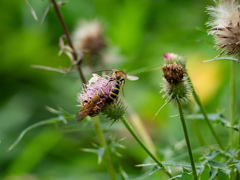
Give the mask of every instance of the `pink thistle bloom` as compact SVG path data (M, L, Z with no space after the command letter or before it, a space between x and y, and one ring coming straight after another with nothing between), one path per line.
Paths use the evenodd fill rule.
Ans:
M173 53L168 53L164 54L164 62L167 64L171 64L175 63L180 65L184 68L185 68L186 60L183 56Z
M170 60L175 58L176 56L176 54L172 53L168 53L164 54L165 61L166 60Z
M82 106L82 102L91 98L95 95L100 94L98 93L103 93L104 95L104 96L101 101L101 103L104 103L104 105L109 98L110 93L113 85L114 85L114 81L110 81L109 83L109 76L105 76L107 77L107 79L100 76L96 74L93 74L93 77L89 80L88 84L84 84L84 85L81 92L77 94L78 100L78 102L81 104L77 106Z

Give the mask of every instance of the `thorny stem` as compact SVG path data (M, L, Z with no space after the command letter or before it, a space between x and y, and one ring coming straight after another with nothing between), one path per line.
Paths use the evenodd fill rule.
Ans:
M162 170L171 178L173 177L171 173L167 171L163 165L151 152L143 143L140 139L135 133L128 122L125 118L126 117L122 117L120 118L122 122L130 133L139 144L147 153L157 164L161 169Z
M177 101L179 113L183 128L184 133L187 146L189 156L190 160L193 173L194 180L197 180L198 179L197 176L196 170L193 157L190 143L189 139L186 125L185 120L183 114L183 112L181 104L178 98L175 100Z
M107 148L107 143L106 142L103 132L101 128L100 122L98 116L96 116L92 118L92 123L94 126L96 134L99 140L99 142L102 147ZM111 159L107 150L107 149L106 150L104 156L106 164L111 180L116 180L115 171L111 161Z
M81 51L82 56L78 57L78 56L72 42L70 37L69 32L65 23L62 16L58 6L55 0L51 0L52 2L57 15L60 21L65 34L69 45L72 49L74 58L77 63L77 68L81 79L83 84L87 84L86 83L81 67L82 60L84 56L83 55ZM96 118L92 118L92 122L94 126L96 134L97 134L101 146L106 148L107 146L107 144L102 131L98 117L94 117ZM113 166L109 155L107 151L106 151L104 156L108 171L111 178L111 180L116 180L115 171Z
M81 79L84 84L86 84L86 82L83 74L81 69L81 65L83 57L84 56L79 57L82 59L78 59L78 56L72 42L70 37L69 32L65 23L62 16L60 11L58 5L55 0L51 0L52 2L57 15L60 21L67 40L69 45L73 51L73 55L76 62L78 62L77 65L78 71Z
M220 139L219 138L219 137L213 127L206 113L204 108L203 107L199 97L196 92L193 86L192 87L192 93L195 100L199 107L202 114L203 114L204 118L205 119L208 126L211 132L218 144L220 148L224 151L224 147ZM188 81L191 85L192 83L190 77L188 75Z
M230 123L231 127L233 127L234 121L234 106L235 90L234 74L234 62L231 62L230 73ZM233 137L233 128L230 128L229 137L229 146L232 147ZM240 136L239 137L240 139Z

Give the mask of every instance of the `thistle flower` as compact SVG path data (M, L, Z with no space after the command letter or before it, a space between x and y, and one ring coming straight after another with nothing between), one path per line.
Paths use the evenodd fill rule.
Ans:
M180 99L184 100L188 99L188 95L190 91L190 88L188 83L185 69L180 65L175 62L172 64L167 64L163 66L162 65L162 69L164 77L164 81L166 81L162 84L162 88L163 88L160 93L163 92L165 92L164 97L168 97L166 101L170 101L176 99Z
M105 103L109 97L108 98L109 93L110 95L111 89L114 83L113 81L109 82L109 80L100 76L96 74L93 74L93 77L89 80L88 84L84 84L84 85L81 92L77 94L78 100L78 101L81 105L79 106L82 106L82 103L86 100L93 97L95 95L100 94L98 93L102 93L105 95L103 99L102 97L102 102Z
M78 101L82 107L82 108L78 113L76 117L77 121L80 121L84 119L87 115L92 116L92 117L97 115L101 112L105 112L103 113L107 115L107 117L115 121L120 118L124 114L126 109L123 104L121 100L117 99L113 101L109 98L112 88L115 82L113 81L109 81L110 77L106 75L106 79L96 74L93 74L93 77L89 80L88 84L84 85L81 92L77 94L78 100ZM100 97L96 98L96 96L97 95Z
M186 60L183 56L173 53L167 53L165 54L164 55L164 62L167 64L173 64L175 61L175 63L180 65L185 69L186 64Z
M239 56L240 54L240 5L239 3L234 1L235 0L218 0L220 1L216 2L216 7L211 6L207 7L207 11L210 16L210 20L206 23L210 28L208 34L209 34L213 35L215 40L216 46L221 52L217 57L221 56L224 52L227 55L232 55Z
M97 54L106 46L106 42L103 36L103 33L101 24L97 21L88 22L84 21L81 21L76 29L73 34L73 41L74 47L78 50L88 53Z

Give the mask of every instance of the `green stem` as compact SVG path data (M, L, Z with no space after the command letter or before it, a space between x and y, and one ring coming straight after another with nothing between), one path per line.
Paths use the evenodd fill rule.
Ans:
M205 119L208 126L211 132L218 144L220 148L224 151L224 147L221 141L213 127L206 113L204 108L203 107L199 97L196 92L193 86L192 87L192 93L195 100L199 107L202 114L203 114L204 118ZM188 75L188 81L191 85L192 83L190 77Z
M92 118L92 123L94 126L97 137L98 135L99 142L102 147L107 148L107 145L103 132L101 128L100 122L98 116L96 116ZM106 150L104 156L106 164L111 180L116 180L116 177L114 168L112 164L111 159L107 150L106 148Z
M191 120L192 126L196 134L201 146L205 146L206 145L201 132L197 121L195 120L193 120L192 122Z
M193 157L190 143L187 130L186 124L184 119L183 112L180 101L178 100L180 99L176 99L178 106L180 117L182 124L184 133L187 146L189 156L190 160L193 173L194 180L197 180L198 179L197 176L196 170Z
M240 130L238 131L239 133L238 145L238 149L240 149ZM236 180L239 180L240 178L240 174L237 170L237 173ZM240 160L240 153L238 153L238 160ZM240 120L239 122L239 128L240 126Z
M167 171L163 165L151 152L143 143L140 139L135 133L128 122L125 118L126 117L122 117L120 118L123 123L127 129L134 138L139 144L147 153L159 166L161 168L162 168L163 171L171 178L173 177L171 173Z
M230 73L230 123L231 127L233 127L234 121L234 106L235 90L234 74L234 62L231 62ZM229 146L232 147L233 137L233 128L230 128L229 137Z

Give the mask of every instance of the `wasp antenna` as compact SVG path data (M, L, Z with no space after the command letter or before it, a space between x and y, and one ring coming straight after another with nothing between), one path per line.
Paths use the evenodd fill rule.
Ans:
M94 73L107 71L112 71L112 69L106 69L108 70L103 70L92 72Z

